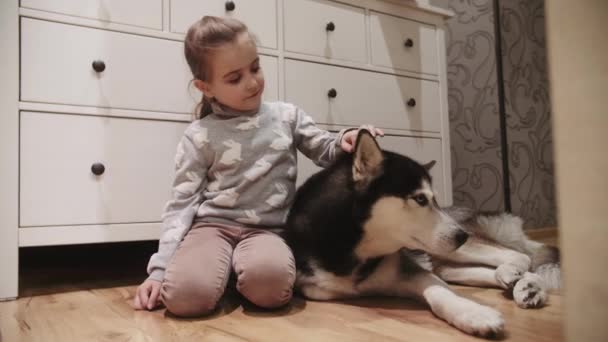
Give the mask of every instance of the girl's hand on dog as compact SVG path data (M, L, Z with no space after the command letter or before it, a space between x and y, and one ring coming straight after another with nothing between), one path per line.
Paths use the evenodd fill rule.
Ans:
M135 310L152 310L160 305L160 294L161 282L151 279L147 279L138 287L134 299L133 306Z
M341 143L341 147L343 151L351 153L354 149L356 144L356 140L359 132L361 129L365 129L369 131L374 137L379 136L384 136L384 132L380 129L376 128L371 125L361 125L358 129L345 132L342 137Z

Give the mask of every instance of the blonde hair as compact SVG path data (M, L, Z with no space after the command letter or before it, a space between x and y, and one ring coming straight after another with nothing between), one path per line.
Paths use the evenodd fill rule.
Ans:
M190 27L186 35L184 51L186 59L194 78L204 81L209 81L210 73L209 68L209 55L211 51L227 43L234 42L241 33L249 33L246 25L238 20L230 18L224 18L212 16L204 16ZM203 94L201 102L197 106L195 110L195 118L199 119L204 117L212 112L211 105L212 99Z

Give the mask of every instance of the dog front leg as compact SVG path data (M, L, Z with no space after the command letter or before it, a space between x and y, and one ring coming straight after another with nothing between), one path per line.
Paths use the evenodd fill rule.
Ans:
M449 283L453 283L473 286L492 287L504 287L497 279L498 275L496 269L480 266L469 266L449 264L443 264L434 268L434 273L438 275L441 279ZM517 305L522 308L536 308L544 306L548 300L548 296L543 281L538 275L529 272L525 272L522 278L518 280L513 288L513 298Z
M496 269L483 266L473 266L450 264L440 264L433 269L433 272L446 282L464 285L486 287L501 287L501 286L496 278Z
M428 304L434 314L452 325L465 332L474 335L490 338L497 337L503 333L504 326L504 322L500 313L492 308L478 304L468 299L459 296L449 289L448 285L435 275L427 271L410 276L398 282L396 287L397 295L404 296L414 296L420 298Z
M456 250L446 255L440 256L450 262L468 264L483 265L496 267L496 279L499 286L505 289L511 289L515 286L516 282L524 276L525 272L529 271L531 264L531 259L527 255L513 250L500 247L472 239Z

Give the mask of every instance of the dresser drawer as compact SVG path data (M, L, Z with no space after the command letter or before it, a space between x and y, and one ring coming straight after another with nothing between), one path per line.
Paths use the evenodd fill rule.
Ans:
M55 103L77 105L170 112L190 113L194 107L194 99L188 92L188 86L191 76L183 55L183 43L175 41L140 36L24 18L21 23L21 100L25 101ZM105 67L104 71L96 72L93 67L93 61L102 61Z
M372 64L428 74L438 74L438 57L436 31L434 26L379 13L371 12L370 19L371 48Z
M29 8L87 18L96 19L103 21L130 25L162 30L162 0L89 0L85 1L79 0L21 0L21 7Z
M386 136L378 139L379 144L383 149L395 152L409 157L421 163L427 163L434 159L437 162L430 172L432 177L433 187L437 194L438 202L443 205L444 202L445 187L444 182L441 143L441 139L398 136ZM316 165L302 154L298 152L298 172L297 185L299 186L305 182L311 175L322 169Z
M260 46L273 49L277 49L277 0L234 0L230 1L222 0L171 0L170 11L170 26L172 32L182 33L186 33L189 27L196 21L206 15L219 16L232 16L244 22L256 37Z
M440 100L438 83L410 78L299 61L287 59L285 65L286 101L295 103L309 113L317 123L353 126L370 123L382 128L403 129L418 131L440 132ZM335 97L329 96L333 89Z
M359 62L363 63L367 62L366 45L365 14L363 9L328 1L316 0L290 0L284 2L284 17L285 49L289 51L335 59Z
M175 122L27 112L21 112L20 125L20 226L36 226L146 222L159 221L163 206L169 198L174 169L174 158L177 144L188 124ZM103 164L106 170L100 175L94 175L92 165L97 163Z

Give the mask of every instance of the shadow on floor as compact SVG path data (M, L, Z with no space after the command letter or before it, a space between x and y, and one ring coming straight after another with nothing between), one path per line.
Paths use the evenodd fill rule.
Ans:
M133 242L60 246L36 247L21 248L19 252L19 297L35 296L84 290L124 286L138 285L147 277L146 268L150 256L157 251L158 241L140 241Z

